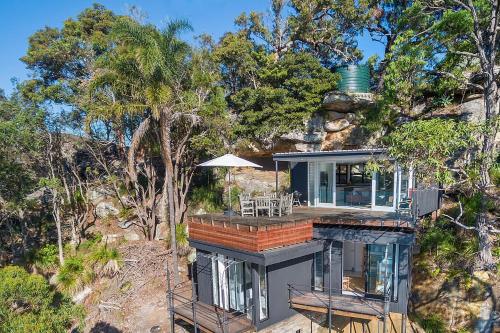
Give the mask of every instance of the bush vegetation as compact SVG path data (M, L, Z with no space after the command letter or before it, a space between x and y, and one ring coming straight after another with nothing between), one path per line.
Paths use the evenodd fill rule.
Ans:
M43 276L35 274L30 274L21 267L12 266L8 266L0 269L0 333L24 333L28 332L47 333L62 333L67 332L72 327L81 325L83 321L84 312L82 308L73 304L70 299L54 290L48 283Z

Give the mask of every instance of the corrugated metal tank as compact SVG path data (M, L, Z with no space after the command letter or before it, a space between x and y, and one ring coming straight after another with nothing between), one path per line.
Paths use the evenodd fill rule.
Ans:
M368 65L347 65L343 66L339 66L334 70L341 75L341 79L338 86L337 90L347 92L368 93L370 89L370 70Z

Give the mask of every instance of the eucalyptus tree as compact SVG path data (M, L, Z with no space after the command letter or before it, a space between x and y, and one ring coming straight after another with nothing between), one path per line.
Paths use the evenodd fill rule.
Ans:
M68 112L66 119L66 125L77 131L84 130L82 126L87 116L87 110L81 102L87 94L87 86L93 75L97 61L101 56L114 47L110 37L111 30L118 16L100 4L94 4L93 6L85 9L75 18L66 19L61 28L47 27L39 30L29 37L29 43L27 52L21 59L31 72L31 78L21 83L21 92L33 102L58 107L63 106ZM120 118L108 119L97 128L106 128L108 136L103 138L116 140L122 154L124 154L126 143L125 133L126 123ZM95 136L101 133L92 133L92 127L86 129L88 133Z
M498 200L495 188L490 176L498 155L496 139L499 123L500 94L498 88L500 81L499 67L500 61L499 47L500 39L500 2L496 0L428 0L416 2L406 11L402 21L409 30L397 39L395 47L411 50L425 50L426 54L420 60L419 76L427 81L428 86L436 91L448 91L452 93L459 91L477 92L483 95L484 107L484 115L478 135L479 143L476 149L471 152L471 162L467 174L469 187L465 190L479 197L480 204L477 213L475 226L465 226L457 219L452 219L456 224L477 234L480 246L478 267L491 269L495 262L492 252L495 237L500 231L495 222L495 217L488 213L489 202ZM400 74L403 66L393 70L395 78ZM400 76L401 80L411 80L411 78Z

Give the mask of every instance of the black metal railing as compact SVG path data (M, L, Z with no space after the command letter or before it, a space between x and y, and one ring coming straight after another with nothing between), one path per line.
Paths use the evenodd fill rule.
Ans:
M309 285L288 284L289 302L293 304L293 298L298 296L309 297L313 299L323 307L333 309L332 299L341 297L343 302L357 306L365 307L365 311L358 309L361 312L366 312L366 309L370 310L381 318L384 314L384 302L390 302L390 287L387 295L387 293L382 298L372 297L368 294L351 291L347 294L343 293L343 289L330 288L321 288L321 290L316 290ZM380 308L374 305L380 302Z

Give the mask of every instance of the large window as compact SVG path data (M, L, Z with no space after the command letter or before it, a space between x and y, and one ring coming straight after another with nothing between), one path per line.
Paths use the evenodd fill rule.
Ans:
M398 257L399 249L397 245L393 244L382 245L374 244L369 244L367 247L367 288L366 292L369 294L383 296L385 292L386 292L393 296L394 300L397 296L397 292L394 287L397 287L398 277Z
M322 291L324 287L324 254L321 250L321 252L318 252L314 253L314 262L313 266L314 274L314 283L313 288L318 291Z
M246 312L251 316L251 305L253 304L251 264L244 262L239 262L231 259L219 254L214 253L211 259L212 277L213 304L225 309L240 312Z
M354 164L337 164L336 173L336 178L337 182L336 187L336 205L340 206L371 208L372 192L372 186L371 175L365 173L364 163L356 163Z
M375 199L375 205L380 206L393 207L395 199L394 194L394 172L376 172Z
M261 265L258 266L259 282L259 317L261 321L267 319L269 314L268 311L268 291L267 280L266 267Z

